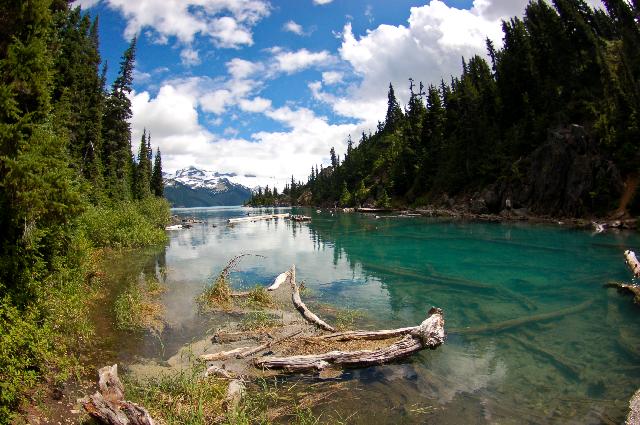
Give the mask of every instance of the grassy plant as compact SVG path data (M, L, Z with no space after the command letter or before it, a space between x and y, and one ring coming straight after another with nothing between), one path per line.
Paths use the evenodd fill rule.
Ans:
M158 198L150 198L142 201L130 202L124 202L115 206L90 207L80 218L80 227L96 247L112 247L117 248L138 247L165 244L167 237L163 227L169 222L170 216L167 200Z
M335 325L338 330L350 330L355 328L356 322L364 317L364 313L359 310L345 309L338 311L335 318Z
M249 307L256 308L263 308L273 306L274 302L273 298L269 292L262 286L257 286L250 291L247 297L247 303Z
M162 319L165 310L159 300L159 296L164 290L155 277L145 277L143 274L137 281L132 283L129 287L116 298L114 305L114 309L117 327L122 330L137 331L143 331L147 330L159 334L164 330L164 323Z
M223 414L223 402L227 386L227 381L203 377L203 364L183 371L153 379L141 381L127 379L125 385L127 389L127 398L146 407L158 422L170 425L177 424L209 424L218 422Z
M198 302L201 307L215 307L213 306L230 307L232 300L232 290L229 281L229 275L237 266L243 257L244 257L250 254L241 254L231 259L218 275L211 285L207 286L198 298Z
M243 331L253 331L266 330L281 326L282 326L282 321L278 318L272 315L265 312L258 311L256 312L252 312L246 315L246 316L241 322L239 326Z

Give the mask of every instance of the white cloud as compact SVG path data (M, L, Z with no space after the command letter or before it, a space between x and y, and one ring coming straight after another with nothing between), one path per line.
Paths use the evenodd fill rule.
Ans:
M258 113L264 112L270 109L272 104L271 100L260 97L256 97L252 99L241 99L239 102L239 106L243 111L248 112Z
M325 50L318 52L312 52L304 48L294 52L276 50L274 57L275 63L273 68L277 71L289 74L300 71L313 66L320 65L325 65L334 62L334 58L329 52Z
M235 79L241 79L246 78L252 75L262 69L262 64L256 63L238 58L235 58L230 61L226 63L227 69L230 75Z
M344 74L342 72L332 71L327 71L322 73L322 80L324 84L329 85L335 84L339 83L343 81Z
M292 20L290 20L283 25L283 30L286 31L291 32L298 35L304 35L304 32L303 27Z
M192 43L196 35L200 35L210 38L215 45L220 47L235 48L245 45L253 45L252 32L252 27L259 21L270 14L270 4L265 0L138 0L134 1L126 0L79 0L73 5L80 5L84 8L89 8L102 1L111 8L120 12L127 21L126 29L124 34L126 38L131 38L145 29L151 29L156 36L155 41L166 43L170 37L174 37L180 42L187 45Z
M198 51L190 48L186 48L181 51L180 55L183 66L192 66L199 65L201 62Z
M316 5L323 5L331 3L334 0L313 0L313 3Z

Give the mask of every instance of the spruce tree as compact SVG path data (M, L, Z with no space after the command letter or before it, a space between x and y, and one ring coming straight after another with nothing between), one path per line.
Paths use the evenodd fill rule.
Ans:
M402 110L397 100L392 84L390 82L389 86L388 97L388 107L384 127L384 131L392 132L397 129L402 119L403 115Z
M163 197L164 187L162 172L162 165L160 149L158 147L155 156L153 169L152 173L151 184L153 194L157 197Z
M131 108L131 103L128 96L132 90L133 74L136 46L136 39L134 38L125 52L122 59L118 76L114 82L110 93L106 100L103 124L103 146L102 155L104 166L106 188L109 196L114 199L131 199L132 176L133 160L131 153L131 131L129 121L132 115Z
M149 158L149 139L147 138L146 129L145 129L142 134L138 155L138 162L136 165L134 175L134 183L133 187L134 191L134 195L136 199L145 199L151 195L151 162Z

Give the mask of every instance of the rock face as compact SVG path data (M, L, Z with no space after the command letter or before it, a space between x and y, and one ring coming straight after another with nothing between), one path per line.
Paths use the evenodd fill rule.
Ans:
M489 212L498 213L505 209L521 209L525 207L531 212L540 215L579 217L591 213L603 213L612 208L622 193L624 185L621 175L613 163L605 158L598 152L596 144L579 125L550 132L547 142L534 151L531 156L521 161L516 165L520 175L508 180L500 181L486 188L481 194L480 199L474 200L476 208L484 205ZM594 211L594 206L599 206L603 211Z
M163 192L173 207L201 207L231 205L243 205L251 196L251 189L240 184L230 181L236 176L228 174L222 174L198 169L194 167L179 170L173 175L165 175L164 181L165 187Z

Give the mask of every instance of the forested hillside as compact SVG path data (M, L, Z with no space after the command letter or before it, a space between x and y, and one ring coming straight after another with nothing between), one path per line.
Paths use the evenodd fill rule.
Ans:
M554 0L552 5L544 1L531 1L522 18L513 18L503 23L503 47L498 49L487 39L488 61L479 56L463 59L461 76L426 85L409 80L411 98L404 108L399 105L391 85L388 89L388 108L386 117L373 134L363 134L357 144L349 140L347 153L341 159L331 149L331 166L326 168L313 167L307 184L292 194L293 202L321 205L423 205L458 198L478 212L498 212L508 204L540 214L575 216L607 213L621 206L638 213L640 196L631 197L628 205L618 205L622 194L637 178L640 161L640 34L638 1L605 0L606 10L592 10L583 0Z
M61 0L2 1L0 5L0 213L0 397L0 423L7 423L19 407L25 393L46 376L53 382L66 379L81 340L86 342L89 329L86 300L93 289L89 284L91 273L91 249L103 246L128 246L162 242L165 238L163 230L169 207L162 197L161 163L159 151L153 168L150 137L143 135L136 160L131 153L131 104L127 95L131 92L136 43L134 39L123 56L118 76L110 87L106 87L105 72L99 53L98 22Z

